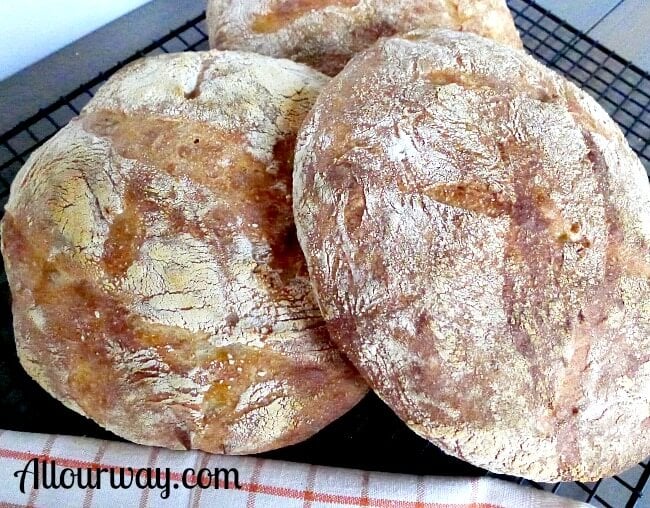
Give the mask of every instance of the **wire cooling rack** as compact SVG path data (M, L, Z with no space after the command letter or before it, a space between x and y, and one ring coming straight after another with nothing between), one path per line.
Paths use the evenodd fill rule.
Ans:
M650 76L640 69L529 0L508 0L526 48L538 59L566 76L595 97L620 125L633 149L637 152L646 168L650 170ZM265 455L270 457L314 462L329 465L418 474L476 475L489 473L447 456L409 431L376 397L370 395L354 410L305 443ZM168 52L207 49L207 39L204 15L191 20L77 88L8 131L0 134L0 205L3 209L8 197L10 183L31 152L41 145L81 110L101 84L120 67L142 56ZM21 369L17 360L12 331L9 290L5 272L0 267L0 428L29 431L86 435L102 438L119 439L88 420L65 408L46 394ZM650 476L650 466L647 461L618 476L591 483L540 484L517 478L504 478L598 506L617 508L650 508L650 496L643 498L643 492Z

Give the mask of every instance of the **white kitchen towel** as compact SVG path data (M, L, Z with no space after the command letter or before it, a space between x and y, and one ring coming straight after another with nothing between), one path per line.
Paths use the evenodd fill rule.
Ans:
M138 507L215 507L242 508L291 507L325 508L338 507L453 508L518 508L583 507L587 505L544 492L491 478L461 478L425 477L350 470L245 457L213 455L196 451L176 451L86 438L25 433L0 430L0 507L69 507L114 506L119 508Z

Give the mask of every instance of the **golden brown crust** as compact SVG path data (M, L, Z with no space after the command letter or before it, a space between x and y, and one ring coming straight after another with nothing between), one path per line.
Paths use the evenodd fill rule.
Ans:
M245 50L277 57L287 58L307 64L331 76L336 75L353 55L368 47L381 37L405 33L418 28L445 28L476 33L513 47L521 48L522 44L510 13L504 0L381 0L208 0L207 17L211 48Z
M2 225L2 247L13 297L14 325L19 356L27 372L58 399L121 436L143 444L238 454L259 452L305 440L356 403L367 390L354 371L332 347L310 287L304 259L296 240L291 207L291 174L295 132L327 78L303 66L252 54L208 52L141 59L115 75L97 94L81 114L32 156L16 177Z
M294 176L294 215L317 295L333 339L367 378L373 388L414 430L456 456L491 470L544 481L592 480L621 471L650 455L650 188L645 171L613 121L590 97L525 54L472 35L440 30L386 39L357 57L323 91L299 135Z

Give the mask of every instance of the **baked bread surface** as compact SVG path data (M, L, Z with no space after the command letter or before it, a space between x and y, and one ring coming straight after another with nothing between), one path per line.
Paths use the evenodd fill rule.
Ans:
M122 437L143 444L237 454L259 452L304 440L352 407L367 391L355 372L331 345L311 289L303 257L295 237L291 205L291 173L296 130L327 78L302 65L251 54L217 51L159 56L140 60L119 71L97 93L81 114L30 157L15 179L2 226L2 248L13 297L14 328L20 361L28 373L54 397Z
M336 75L353 55L369 46L381 37L407 32L419 28L445 28L476 33L514 47L521 48L522 44L505 0L245 0L208 0L207 19L211 48L245 50L277 57L287 58L307 64L331 76Z
M525 54L470 34L442 30L416 32L382 41L357 57L325 88L299 134L294 176L294 216L317 296L332 337L378 393L411 428L451 454L493 471L544 481L592 480L620 472L650 455L650 188L646 173L615 123L590 96Z

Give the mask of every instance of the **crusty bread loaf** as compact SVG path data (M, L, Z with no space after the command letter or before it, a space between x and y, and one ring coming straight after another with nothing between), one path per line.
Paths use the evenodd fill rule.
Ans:
M307 64L331 76L336 75L353 55L369 46L381 37L410 31L417 28L445 28L473 32L519 49L522 45L505 0L245 0L208 0L207 19L211 48L245 50L277 57L287 58Z
M591 480L619 472L650 455L650 189L646 173L615 124L591 97L525 54L471 34L433 30L384 40L352 60L341 74L326 86L299 134L294 177L294 216L317 295L332 337L378 393L413 429L451 454L491 470L544 481Z
M304 66L257 55L231 52L206 52L160 56L137 61L113 76L77 118L31 156L14 181L2 226L2 247L13 298L14 326L20 360L29 374L57 399L119 435L138 443L237 454L263 451L304 440L354 405L366 391L364 383L331 345L311 290L303 256L295 237L291 206L291 173L296 130L327 78Z

